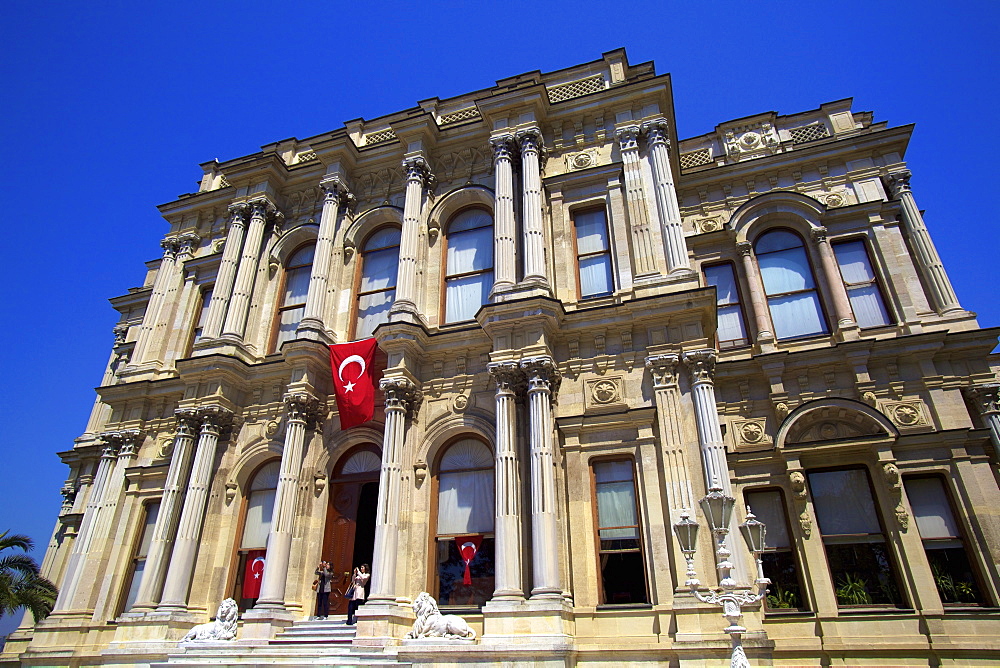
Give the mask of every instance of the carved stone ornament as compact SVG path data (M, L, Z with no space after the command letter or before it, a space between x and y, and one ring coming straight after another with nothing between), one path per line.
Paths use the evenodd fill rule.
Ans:
M569 171L584 169L595 166L598 161L598 154L597 149L587 149L589 150L564 155L566 170Z
M882 466L882 470L883 478L895 502L894 515L901 529L905 532L909 526L909 516L904 507L902 500L903 488L900 473L897 466L892 462L885 462Z
M810 538L812 530L812 521L807 506L808 493L807 492L805 475L802 471L796 470L789 473L789 481L792 492L792 496L798 515L799 526L805 538Z
M619 142L621 151L638 150L638 138L640 134L640 130L639 126L627 126L616 129L615 135Z
M826 195L823 199L825 205L829 208L835 208L844 206L847 202L846 193L840 192L834 192Z
M552 359L546 356L539 356L520 360L520 366L528 381L528 392L546 391L554 395L557 391L561 382L561 376Z
M313 477L314 479L314 487L317 495L322 493L326 486L327 482L327 477L325 473L321 470L317 469L314 473Z
M665 354L661 355L650 356L645 359L645 367L650 370L654 384L654 388L658 389L677 386L677 376L676 369L680 359L678 354Z
M806 481L804 473L800 471L791 471L789 475L790 486L794 497L799 500L805 500L807 496Z
M906 169L901 171L887 175L886 180L893 198L897 198L902 194L906 192L910 192L910 187L909 183L911 176L911 172Z
M273 437L278 433L279 427L279 421L271 420L267 422L265 428L265 432L268 437Z
M225 497L227 505L231 503L235 499L238 489L238 484L233 481L228 481L225 486Z
M610 376L587 379L584 384L585 388L585 402L587 412L607 412L613 410L623 410L627 408L624 398L624 378L620 376Z
M410 380L400 377L384 378L380 381L380 388L383 392L385 400L386 411L399 410L406 412L412 409L415 413L422 399L422 394Z
M862 401L872 407L877 407L877 396L873 392L869 391L864 391L861 396Z
M921 402L916 401L914 402L884 402L883 409L895 425L902 427L914 427L926 425L926 419L923 411Z
M780 143L777 133L770 122L762 122L732 128L725 131L724 140L727 156L733 161L758 158L775 153Z
M772 439L766 430L766 421L763 417L754 419L739 421L734 421L733 426L737 449L757 449L763 447L769 447L772 443Z
M452 403L453 410L457 412L464 412L468 407L470 403L469 397L464 394L458 394L453 398Z
M415 616L413 627L406 635L406 639L421 639L430 638L463 641L473 641L476 637L476 633L463 618L455 615L442 615L434 598L428 592L421 592L414 601L412 606Z
M427 466L426 462L422 460L418 460L414 465L414 479L418 488L423 482L427 475Z
M707 218L698 219L694 221L694 225L697 232L703 234L717 231L721 229L723 225L721 219L718 217L709 217Z
M227 598L219 606L215 620L207 623L198 625L189 631L180 642L217 641L230 641L235 640L236 636L239 611L237 604L232 598Z
M975 404L980 413L984 416L1000 412L1000 384L994 383L973 386L965 389L965 393Z
M684 363L687 367L691 376L692 383L700 383L713 382L716 359L716 352L711 349L693 351L684 353L682 359Z

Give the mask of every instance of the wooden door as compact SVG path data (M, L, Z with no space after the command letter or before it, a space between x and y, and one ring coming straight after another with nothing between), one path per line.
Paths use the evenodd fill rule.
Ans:
M323 558L330 562L333 574L330 607L331 614L347 614L347 603L343 596L349 586L355 540L358 505L362 485L360 481L334 483L331 488L323 546Z

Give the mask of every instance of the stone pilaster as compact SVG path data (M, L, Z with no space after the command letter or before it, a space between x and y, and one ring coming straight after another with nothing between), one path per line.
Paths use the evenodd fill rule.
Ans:
M523 206L522 210L525 260L524 273L524 283L530 286L537 286L549 292L550 286L546 263L541 188L541 174L540 161L544 146L541 131L537 128L529 128L516 132L516 139L520 144L522 164Z
M221 334L234 283L245 233L246 221L251 207L245 203L238 203L229 206L230 220L222 256L203 329L202 340L217 339Z
M766 298L766 294L752 245L749 241L742 241L737 243L737 248L741 255L744 271L750 294L750 308L752 312L755 329L755 342L759 347L773 349L774 339L774 330Z
M405 158L402 165L406 175L406 186L400 247L398 275L395 301L390 309L390 320L401 320L413 322L420 322L416 301L416 271L418 238L423 206L424 188L434 180L425 158L419 155Z
M680 395L677 373L677 367L680 361L679 354L663 354L646 357L645 365L652 375L657 414L666 479L668 502L672 520L676 520L682 509L690 509L694 507L694 497L679 419L681 414Z
M495 529L495 590L492 599L524 600L524 589L522 579L521 509L520 504L521 489L517 448L515 389L518 385L523 385L524 379L517 362L498 362L488 364L488 370L496 382L496 429L495 498L496 506Z
M250 202L251 209L250 222L247 232L246 240L240 257L222 335L239 342L243 341L258 264L266 224L269 219L280 219L281 215L267 199L261 199Z
M837 334L842 338L858 338L857 326L843 279L832 248L828 240L828 229L823 226L811 229L811 236L820 256L823 281L827 286L832 299L834 315L837 323Z
M490 142L493 150L495 181L494 232L494 263L495 279L491 295L510 291L516 283L516 229L514 207L514 188L512 162L512 153L514 149L514 136L507 134L491 138Z
M303 317L298 326L297 338L309 338L326 343L333 342L323 318L325 307L336 231L343 223L354 197L338 175L331 175L320 183L326 193L320 223Z
M640 165L640 157L638 141L640 130L638 126L627 126L616 129L616 134L619 144L624 170L626 192L625 196L632 235L632 243L636 277L648 276L658 273L653 246L653 240Z
M164 254L154 279L152 290L139 331L129 366L134 367L148 361L150 351L156 347L154 337L170 285L176 280L176 263L179 244L176 237L167 237L160 242L164 250Z
M652 163L655 182L654 191L662 228L668 273L681 272L691 272L687 249L669 156L668 124L664 118L642 123L641 132L646 135L649 156Z

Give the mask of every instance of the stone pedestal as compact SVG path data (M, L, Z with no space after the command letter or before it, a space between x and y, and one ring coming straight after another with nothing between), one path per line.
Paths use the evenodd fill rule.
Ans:
M481 641L482 645L503 645L516 642L519 646L524 643L542 643L549 647L552 643L569 643L575 632L572 606L567 600L555 598L536 598L520 602L501 600L491 600L483 607L484 629Z
M365 603L356 612L357 634L352 644L357 647L382 647L399 644L413 626L415 615L410 605L399 603Z
M255 609L246 611L242 616L243 625L238 637L246 641L259 640L270 640L279 630L292 625L297 615L286 610L272 609Z

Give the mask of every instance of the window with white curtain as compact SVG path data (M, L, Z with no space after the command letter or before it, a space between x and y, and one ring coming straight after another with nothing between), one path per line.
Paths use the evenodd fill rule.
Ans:
M856 321L859 327L864 328L883 326L891 323L864 241L853 240L833 244L833 248Z
M437 508L435 545L438 587L437 600L441 606L480 607L492 597L494 589L494 526L495 508L494 459L492 451L481 441L467 437L450 445L441 456L437 476ZM469 566L471 584L465 584L465 564L460 551L460 544L466 542L470 536L482 541Z
M717 296L717 339L720 348L730 348L749 345L737 282L732 264L725 263L703 267L707 285L716 286Z
M783 495L778 489L748 490L745 494L746 503L758 520L766 524L765 539L765 549L761 556L764 576L772 580L765 601L767 611L802 610L807 608L801 584L800 571L792 546Z
M938 476L904 478L904 486L933 576L938 591L945 605L983 605L983 600L976 575L969 560L960 528L952 509L944 480Z
M829 471L811 471L807 473L810 489L838 603L842 607L871 606L901 606L901 599L894 566L873 497L867 472L861 468Z
M494 246L492 213L482 208L468 208L458 213L447 226L446 240L445 312L444 323L454 323L473 319L480 307L486 303L493 284L493 252Z
M198 318L193 329L191 340L191 347L202 338L204 325L208 314L212 297L213 285L203 289L200 294ZM189 355L191 351L190 346L188 351Z
M765 233L755 241L755 251L777 338L784 339L827 333L826 326L808 257L801 237L789 231L780 229Z
M276 492L280 470L280 460L275 459L267 463L257 470L250 482L244 500L244 517L242 534L239 541L237 567L232 597L239 602L241 611L253 606L255 599L243 599L242 594L247 557L252 552L257 554L266 549L268 535L270 531Z
M648 599L642 543L636 499L634 463L631 459L595 462L592 466L595 495L597 540L601 584L600 603L605 604L623 604L646 603Z
M278 350L283 343L295 338L296 331L305 311L305 307L314 256L315 244L311 243L297 249L289 258L285 266L281 304L278 311L274 341L272 350Z
M611 257L606 215L604 209L592 209L573 213L580 298L588 298L611 294L613 290Z
M387 322L389 311L395 298L401 235L401 230L397 227L383 227L370 235L363 245L361 256L361 274L356 295L356 314L354 338L361 339L370 337L378 325Z
M144 570L146 560L152 540L154 529L161 501L157 500L144 504L144 519L129 568L129 574L126 579L128 587L122 603L119 608L119 613L130 610L135 603Z

